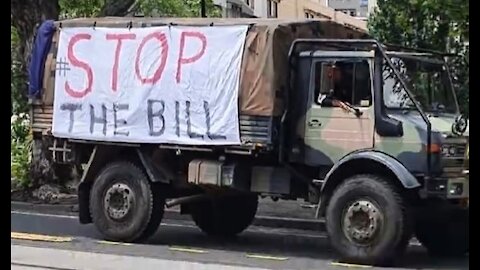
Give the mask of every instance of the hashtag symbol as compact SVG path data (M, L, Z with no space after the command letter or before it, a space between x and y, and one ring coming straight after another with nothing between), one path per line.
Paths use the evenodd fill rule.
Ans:
M56 70L59 71L59 75L62 76L62 70L63 72L63 76L66 76L67 72L68 71L70 70L69 65L69 64L64 57L61 57L56 63Z

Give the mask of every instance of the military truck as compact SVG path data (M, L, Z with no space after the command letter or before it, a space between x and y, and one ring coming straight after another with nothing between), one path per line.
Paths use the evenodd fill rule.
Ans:
M445 55L433 52L384 45L369 37L365 31L329 20L294 21L270 19L248 19L96 18L67 20L42 25L42 38L37 37L30 78L35 160L45 159L51 162L57 176L73 168L80 177L78 189L79 219L82 224L93 223L107 240L128 242L141 241L152 235L159 226L165 208L180 205L182 214L189 214L200 229L209 235L225 237L239 234L251 224L257 209L259 195L284 200L303 199L317 205L316 218L325 217L326 227L332 245L346 261L373 264L390 264L404 252L413 234L432 254L461 255L468 253L468 228L469 170L465 160L468 143L468 119L460 113ZM209 126L202 131L189 125L188 135L201 143L149 142L144 143L128 139L109 140L97 113L91 117L90 132L100 134L93 139L55 134L55 107L60 94L55 85L63 72L58 67L64 60L60 55L61 32L80 27L96 29L129 29L145 29L162 26L195 29L209 27L221 37L224 26L247 26L239 75L238 95L234 99L238 104L238 120L229 123L239 132L239 143L214 145ZM57 128L74 129L83 127L72 124L73 109L65 113ZM89 46L89 53L101 62L108 57ZM341 106L322 104L324 97L341 102ZM105 114L118 111L121 105L102 110ZM80 82L88 86L86 74L81 72ZM231 77L226 68L218 78ZM80 106L88 107L87 100L79 98ZM109 78L97 75L109 86ZM164 110L180 107L166 104ZM121 124L116 117L111 127ZM211 67L189 71L203 72ZM186 109L186 122L192 114ZM124 72L119 82L130 75ZM200 78L189 86L200 84ZM211 110L211 115L224 112ZM162 91L161 83L154 91Z

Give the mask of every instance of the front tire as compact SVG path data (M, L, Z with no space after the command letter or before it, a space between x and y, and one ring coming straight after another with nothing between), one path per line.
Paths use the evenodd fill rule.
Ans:
M91 190L90 201L90 210L94 225L106 239L111 241L130 242L141 241L151 236L157 230L163 216L165 199L161 196L157 187L150 183L145 174L141 169L131 162L120 161L107 164L105 167L97 176Z
M340 253L344 260L353 263L380 265L392 264L394 257L402 255L411 237L411 220L404 200L396 188L385 178L379 176L366 174L353 176L347 179L337 187L327 207L326 216L326 227L332 246Z
M198 227L205 233L212 236L227 237L235 236L245 230L252 222L256 213L258 205L258 197L255 195L235 196L229 196L215 197L205 201L193 204L190 206L190 210L192 218Z

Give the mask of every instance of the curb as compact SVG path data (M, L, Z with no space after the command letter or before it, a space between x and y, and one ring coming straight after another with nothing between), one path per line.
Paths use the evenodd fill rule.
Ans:
M321 231L325 231L325 223L323 219L316 220L312 219L306 219L292 218L268 216L257 215L252 224L257 226L275 228L298 229L302 230ZM70 204L39 204L23 202L11 201L11 210L14 211L39 212L49 214L70 214L78 212L78 206ZM171 220L186 220L191 221L190 215L183 215L178 211L166 209L163 218Z

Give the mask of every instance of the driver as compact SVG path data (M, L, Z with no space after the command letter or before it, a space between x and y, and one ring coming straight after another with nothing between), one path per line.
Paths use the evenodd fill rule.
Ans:
M340 69L335 66L333 66L329 72L329 76L332 80L333 84L333 89L330 89L329 93L320 93L318 97L318 103L323 107L339 107L347 111L351 110L347 102L341 100L345 100L346 92L345 94L347 88L342 86L342 73Z

